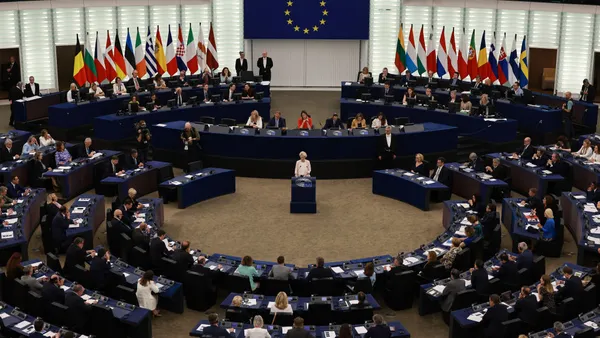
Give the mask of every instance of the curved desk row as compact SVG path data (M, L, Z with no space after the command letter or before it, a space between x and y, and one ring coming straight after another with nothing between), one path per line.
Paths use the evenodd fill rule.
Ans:
M253 100L243 101L239 103L231 102L227 102L216 104L210 103L208 104L204 103L194 106L186 106L173 109L166 107L150 112L146 111L137 113L136 115L125 115L117 116L114 110L93 119L94 134L96 138L106 141L116 141L135 137L136 133L134 125L141 120L145 120L148 126L155 124L181 120L184 121L198 121L200 117L207 116L214 117L217 124L220 123L222 118L230 118L235 119L237 124L245 124L253 110L257 110L262 118L264 123L268 122L270 115L271 103L270 98L265 98L260 102ZM157 139L156 135L153 135L152 144Z
M373 194L381 195L399 200L419 208L425 211L429 211L430 201L434 192L441 193L445 193L449 192L449 187L432 179L400 169L392 170L379 170L373 172L372 185L372 190Z
M173 177L173 171L171 163L156 161L147 161L143 166L132 170L128 170L121 176L109 176L101 180L102 189L102 194L106 196L117 196L120 201L124 201L128 195L128 191L131 187L136 190L138 196L143 196L158 190L158 184ZM97 188L97 193L99 193Z
M204 168L204 169L176 177L163 182L158 185L159 194L166 202L178 200L178 208L182 209L205 200L236 192L236 171L217 168Z
M23 310L0 301L0 316L3 326L14 333L19 337L24 336L26 337L35 332L34 323L38 318L24 312ZM45 322L44 328L40 333L47 337L54 337L54 334L64 331L61 327ZM76 338L82 336L76 333L75 333Z
M74 222L66 232L67 238L72 240L79 236L85 240L85 249L89 250L93 248L93 239L96 232L100 226L106 219L105 204L105 197L102 195L84 194L79 196L74 200L69 209L71 218Z
M16 203L12 208L14 213L10 215L2 215L1 220L8 220L9 226L0 226L2 230L0 233L1 237L0 244L0 259L6 262L13 252L20 252L25 261L28 256L28 243L40 222L40 207L46 200L45 189L32 189L28 195L15 199Z
M471 199L473 195L478 195L480 200L484 203L489 203L495 191L501 190L501 196L510 197L510 189L508 184L502 180L493 178L489 173L477 172L458 163L446 163L445 166L449 169L452 174L452 193L457 195L466 199Z
M485 119L481 117L468 116L461 114L451 114L446 110L442 109L430 110L422 106L409 107L399 103L394 103L390 105L385 104L379 101L368 103L358 102L355 100L342 98L340 108L341 118L344 122L360 113L364 115L367 121L381 113L385 114L389 124L393 124L396 117L408 117L411 123L417 123L432 122L457 127L459 135L463 136L467 136L481 141L493 143L500 143L513 141L516 137L517 129L517 121L512 119L505 120L489 119Z
M14 105L14 114L15 122L28 122L34 120L46 118L48 117L48 110L50 106L59 104L64 100L65 92L56 92L51 94L43 95L36 99L29 99L17 100Z
M564 192L560 198L560 202L563 212L563 218L565 225L572 235L576 242L578 250L577 255L577 264L584 265L590 265L598 262L600 255L599 251L600 247L600 213L596 208L592 201L588 201L585 193L576 192L572 193L568 192Z

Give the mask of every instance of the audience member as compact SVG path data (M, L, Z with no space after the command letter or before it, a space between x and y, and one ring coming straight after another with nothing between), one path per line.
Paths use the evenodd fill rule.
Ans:
M288 280L291 276L292 271L291 268L285 266L285 260L284 256L279 256L277 259L277 265L274 265L269 273L269 277L270 277L277 280Z
M268 331L268 330L263 328L264 322L262 316L258 315L255 315L253 321L253 328L245 329L244 332L244 336L248 338L269 338L271 337Z
M334 113L331 118L326 119L325 126L324 125L323 129L344 129L344 126L342 122L339 118L337 113Z
M43 286L36 278L32 276L34 269L31 265L30 265L23 267L23 275L20 277L21 281L27 285L31 291L34 291L38 293L41 293Z
M55 144L56 142L48 132L48 130L46 129L42 129L41 132L39 139L39 145L42 147L50 146Z
M449 314L452 308L452 305L457 294L462 291L466 289L466 281L460 278L460 273L457 269L452 269L451 274L451 279L446 285L440 299L441 301L441 309L443 312L443 316L445 321L449 319Z
M93 258L97 253L93 250L87 250L83 249L85 242L83 238L77 236L68 248L66 252L66 256L63 268L65 274L68 278L75 279L71 278L76 270L76 264L84 268L85 268L86 257L89 253Z
M20 279L24 274L24 268L22 265L22 255L18 252L14 252L10 257L7 262L5 269L6 278L9 280Z
M15 175L16 176L12 176L11 180L12 181L7 184L7 196L8 196L13 199L16 199L23 196L27 196L29 194L30 190L29 188L25 188L19 184L21 182L20 181L19 177Z
M496 294L492 294L489 298L489 307L482 320L482 324L484 328L484 337L489 338L503 338L505 329L502 323L508 320L508 314L507 307L500 302L500 297Z
M166 238L166 232L162 229L157 230L157 236L151 240L150 245L149 251L151 262L153 267L158 267L162 266L162 258L168 256L169 251L167 246L164 241Z
M65 298L65 294L63 289L60 287L64 285L64 279L59 276L55 274L51 276L49 281L43 284L42 293L42 297L45 302L49 304L53 302L58 302L56 303L64 304Z
M433 268L439 264L437 254L435 251L431 250L427 252L427 261L421 270L419 274L422 277L426 279L431 280L435 279L437 277L435 274L435 269Z
M95 256L94 255L90 263L90 275L95 284L97 289L104 290L105 286L106 280L110 272L111 266L110 259L111 257L109 252L105 248L100 248Z
M39 146L37 140L34 135L31 135L27 141L23 146L21 156L29 154L34 154L39 148Z
M75 284L69 291L65 292L65 301L64 305L68 307L69 316L73 316L72 321L75 323L73 329L74 329L80 332L84 332L88 330L88 323L90 319L92 310L90 304L97 302L94 300L89 300L85 301L82 297L84 295L85 289L81 284Z
M359 128L363 128L363 129L367 127L366 121L362 113L358 113L352 121L351 125L351 129Z
M297 122L297 128L300 129L312 129L313 127L313 123L312 119L309 114L305 111L301 111L300 117Z
M474 268L470 268L471 276L471 285L476 291L478 295L487 295L489 291L489 280L487 271L484 266L484 262L478 258L474 264Z
M278 312L292 314L293 312L292 306L288 303L288 295L284 292L279 292L276 297L274 303L269 306L271 313L280 313Z
M375 314L372 318L374 325L370 327L366 333L364 334L364 338L391 338L391 330L384 321L383 316L379 314Z
M333 278L333 272L330 268L326 267L325 266L325 262L323 257L317 257L316 262L316 266L311 269L308 274L306 278L309 282L316 278L318 279L323 278Z
M515 311L518 317L526 324L529 329L535 329L538 318L538 302L536 296L532 294L530 288L526 286L522 286L518 298L514 306Z
M170 258L178 263L178 265L186 268L186 270L190 268L194 263L194 258L190 252L190 245L191 245L190 241L183 241L181 244L181 248L176 250L171 254Z
M137 286L136 295L140 307L151 311L156 318L161 316L160 312L157 307L158 299L156 295L160 291L158 287L153 280L154 276L154 272L151 270L146 270L143 275L138 281Z
M250 127L258 129L262 129L263 127L263 123L262 118L259 114L257 110L252 110L251 114L246 123L246 126L250 126Z
M267 125L267 127L278 128L284 130L286 129L286 119L281 116L281 112L280 111L276 111L273 116L269 121Z
M549 275L541 275L540 282L537 287L538 298L542 305L547 307L551 313L556 313L556 309L555 296L554 289Z
M244 256L240 264L234 272L240 275L248 277L250 285L251 290L254 291L258 288L260 283L254 280L255 277L260 277L260 274L253 265L253 261L252 257L248 256Z
M424 176L429 176L429 171L424 162L424 158L423 154L419 153L418 152L415 156L415 163L413 167L411 168L411 172L414 173Z
M514 261L510 260L507 253L502 253L499 258L501 263L500 267L493 267L494 272L494 276L501 280L505 284L509 286L513 286L518 284L519 280L518 270L517 265Z
M314 338L314 337L309 331L304 329L304 319L301 317L296 317L294 320L292 329L289 329L287 333L285 334L285 338Z
M59 211L53 219L52 222L52 228L51 232L55 248L60 252L65 252L67 248L71 245L71 241L68 238L66 233L69 228L69 224L74 224L74 221L70 219L70 213L64 205L60 207Z
M57 166L63 166L72 161L72 157L68 150L66 150L65 145L62 141L57 141L56 144L55 161Z
M202 335L203 337L222 338L231 338L235 337L235 329L231 328L225 329L219 326L219 318L217 313L212 313L208 315L208 319L210 326L203 328ZM291 338L296 338L295 336Z
M580 301L583 293L583 286L581 278L573 274L573 269L569 266L564 266L562 270L565 281L559 281L558 284L559 285L558 290L556 294L556 298L561 301L568 298L573 298L576 304Z
M451 241L451 247L445 255L441 258L440 262L444 265L447 270L450 270L457 255L461 250L460 246L461 242L458 238L454 237Z

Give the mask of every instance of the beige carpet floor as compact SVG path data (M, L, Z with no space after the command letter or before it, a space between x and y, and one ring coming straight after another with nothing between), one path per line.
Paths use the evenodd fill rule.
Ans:
M290 189L288 180L237 178L237 193L210 200L179 211L173 203L165 205L165 229L171 237L181 240L191 240L192 246L208 253L224 253L241 256L250 255L256 259L274 261L278 255L285 255L288 262L303 266L314 262L315 257L321 255L328 261L350 259L412 250L442 233L442 204L434 205L431 211L425 212L401 202L372 194L371 179L341 180L319 180L317 187L318 212L314 215L293 215L289 213ZM302 109L308 110L316 121L325 119L334 112L339 112L339 92L273 92L273 110L281 110L288 121L295 121ZM447 337L448 329L441 319L441 314L419 317L415 304L412 309L394 312L384 307L380 312L386 315L386 320L400 320L414 337ZM165 312L163 317L153 320L154 338L187 337L189 332L200 319L205 319L207 314L187 309L182 315ZM568 254L576 251L571 236L565 233L567 243L564 248L565 253L561 259L549 259L547 269L552 269L566 261L575 262L575 257ZM29 247L31 257L40 257L40 234L38 229ZM0 106L0 131L8 130L8 112L7 107ZM94 244L106 244L104 225L96 234ZM505 234L502 241L503 248L511 248L510 237ZM212 310L224 314L216 305Z

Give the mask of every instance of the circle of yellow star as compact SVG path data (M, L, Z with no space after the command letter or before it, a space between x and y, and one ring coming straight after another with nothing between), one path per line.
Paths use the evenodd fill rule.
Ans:
M287 4L289 7L293 6L293 2L292 1L288 1Z
M293 21L292 19L288 19L287 21L288 25L290 25L294 22Z
M291 12L289 10L285 10L284 14L287 16L289 16Z
M304 34L309 34L309 30L310 29L306 28L303 30Z
M314 32L318 31L319 27L315 25L314 27L313 25L313 31L316 31Z
M320 4L321 7L324 7L326 3L325 1L321 1Z
M325 25L326 21L327 20L321 19L320 22L321 25Z
M322 12L323 16L327 16L328 15L328 11L326 10L325 10Z
M300 29L300 27L296 25L294 28L295 29L293 30L298 32Z

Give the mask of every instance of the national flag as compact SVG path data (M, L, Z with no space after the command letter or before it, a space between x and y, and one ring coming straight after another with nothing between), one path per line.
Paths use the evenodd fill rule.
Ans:
M207 50L206 45L204 41L204 37L201 24L200 22L199 26L199 30L197 48L197 56L198 64L200 71L204 71L207 65L206 64Z
M141 38L139 30L139 27L137 27L137 31L135 47L135 55L136 69L138 72L138 76L141 78L145 76L146 74L146 64L144 52L144 47L142 44Z
M524 36L523 39L521 48L520 59L520 70L519 75L520 85L522 88L526 88L528 84L528 64L527 49L527 45L526 36Z
M411 28L409 34L409 42L407 47L406 60L406 66L410 73L414 73L417 69L417 55L416 48L413 31L413 26L411 23Z
M403 32L403 25L401 22L400 27L400 29L398 34L396 51L395 60L395 64L400 74L401 73L406 69L406 51Z
M107 39L106 46L104 54L104 63L107 81L111 82L115 79L116 75L116 68L114 62L114 48L111 41L110 37L109 30L107 30Z
M434 44L433 35L431 32L430 34L427 47L427 68L428 72L432 72L436 74L437 70L436 53Z
M473 81L476 77L478 68L475 43L475 30L473 29L471 40L469 47L468 53L468 66L470 79Z
M150 78L154 77L155 74L157 74L157 62L154 49L154 44L151 33L150 26L148 26L148 30L147 35L145 51L145 57L146 71Z
M162 74L166 73L167 69L165 56L164 45L163 47L162 39L160 33L159 26L157 26L156 38L155 49L155 56L157 63L157 68L158 74L162 75Z
M187 71L187 67L186 63L184 59L185 53L185 45L184 45L182 32L181 25L179 25L178 34L178 43L176 53L176 57L178 68L181 71Z
M134 53L133 46L130 34L129 27L127 30L126 46L125 55L125 61L126 65L127 75L130 76L136 68L136 59Z
M186 62L187 67L191 74L195 74L198 70L198 60L196 56L196 46L192 28L190 22L190 26L187 39L187 44L184 58Z
M426 72L426 54L424 34L424 25L422 25L419 36L419 42L417 48L417 61L418 73L421 75Z
M463 31L458 57L458 69L460 77L463 81L469 74L468 67L468 58L467 37L465 28L463 26Z
M504 33L504 36L501 45L499 53L498 62L498 79L500 83L500 85L505 85L508 81L508 74L509 76L508 68L508 64L506 50L506 33Z
M453 28L450 39L450 48L448 52L448 57L447 61L448 67L447 67L450 77L453 78L454 74L458 72L458 66L457 53L455 39L454 28Z
M84 58L84 64L86 76L87 81L91 84L97 80L97 76L93 54L91 46L91 42L90 40L89 33L86 33L87 38L86 39Z
M490 48L488 59L488 77L489 77L492 84L498 79L498 64L497 60L495 44L496 44L496 32L494 32L493 38L491 43Z
M115 34L115 44L114 55L113 59L115 66L115 70L118 78L124 79L126 76L126 68L123 51L121 47L118 33L118 29Z
M217 50L216 42L213 29L212 22L211 23L210 28L208 45L207 52L207 66L212 70L217 69L219 66Z
M518 81L519 77L519 62L517 54L516 47L517 35L515 34L509 58L508 77L508 78L510 85L511 85L517 81Z
M478 60L478 73L482 81L488 77L488 72L489 66L488 61L487 48L485 40L485 31L484 29L482 36L479 53Z
M94 61L96 69L97 75L97 80L100 84L101 83L107 79L106 74L104 63L104 56L100 45L98 36L98 32L96 32L96 39L94 55Z
M440 78L441 78L447 73L448 65L448 58L446 45L445 38L445 27L443 27L440 39L437 56L437 73Z
M81 87L85 84L87 80L83 56L79 39L78 34L76 36L77 41L76 42L76 48L74 57L73 76L74 81Z
M174 76L177 72L177 61L175 57L175 52L174 45L170 28L170 24L169 26L169 30L167 43L166 50L166 54L167 72L172 76Z

